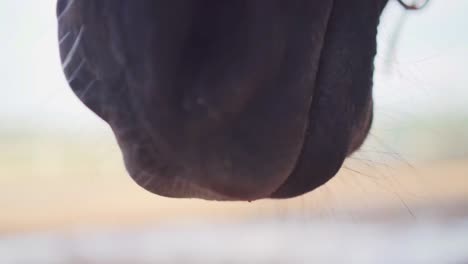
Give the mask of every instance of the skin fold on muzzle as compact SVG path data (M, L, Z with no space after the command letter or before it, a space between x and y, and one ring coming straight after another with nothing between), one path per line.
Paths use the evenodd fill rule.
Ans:
M217 200L253 200L265 198L290 198L306 193L325 183L337 173L345 158L359 148L367 136L372 120L372 79L378 21L387 0L198 0L142 0L138 1L122 0L59 0L57 6L59 45L63 68L70 86L82 102L110 125L121 149L126 167L131 177L144 188L162 196L199 198Z

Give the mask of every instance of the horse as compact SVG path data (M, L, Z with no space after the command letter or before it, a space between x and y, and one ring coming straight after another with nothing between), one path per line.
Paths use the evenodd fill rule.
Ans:
M373 120L372 78L379 18L388 0L197 0L141 0L137 1L111 0L88 1L82 0L57 0L58 38L62 67L70 87L84 104L110 125L121 148L126 169L135 182L150 192L168 197L247 201L267 198L280 199L295 197L311 191L325 183L337 173L346 158L358 149L367 137ZM408 10L417 8L399 1Z

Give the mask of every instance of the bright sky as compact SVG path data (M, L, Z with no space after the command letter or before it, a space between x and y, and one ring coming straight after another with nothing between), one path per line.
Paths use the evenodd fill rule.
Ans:
M432 0L424 12L410 12L404 13L394 0L390 0L380 28L379 43L379 54L376 61L375 96L378 108L390 112L402 113L410 112L416 115L429 115L449 113L468 113L468 65L468 0ZM2 102L0 106L0 130L25 126L42 127L47 126L49 130L65 128L75 130L86 128L105 129L105 125L78 101L68 87L62 74L58 56L54 0L1 0L0 5L0 33L1 39L0 62ZM396 43L396 48L392 55L387 49L398 23L403 19L404 23ZM391 65L390 70L385 65Z

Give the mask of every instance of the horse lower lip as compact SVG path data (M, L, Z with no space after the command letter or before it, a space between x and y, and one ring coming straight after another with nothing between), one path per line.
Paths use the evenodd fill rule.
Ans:
M141 93L150 90L154 85L151 81L139 83L137 78L130 88L135 94L129 98L131 106L140 118L139 122L148 124L145 133L150 136L154 147L152 151L160 151L173 171L154 171L154 186L145 184L149 181L142 180L144 187L157 194L175 197L199 197L213 200L198 190L206 189L221 195L214 199L244 200L252 200L270 197L289 177L295 176L292 173L303 148L311 101L314 91L313 76L317 73L321 49L321 45L316 43L323 41L321 33L325 30L325 23L313 23L316 19L322 22L327 19L329 10L326 14L317 13L317 18L311 18L310 23L305 25L303 30L285 30L271 36L271 38L278 36L292 41L285 43L285 55L272 62L256 63L257 67L267 68L266 81L257 82L257 91L231 121L222 120L227 124L227 128L207 127L196 118L203 115L189 115L188 118L194 117L192 125L204 133L191 134L192 129L186 129L186 120L176 115L177 111L168 111L169 115L156 116L163 111L157 111L157 104L150 100L158 96L147 96L146 110L141 108ZM227 170L226 174L222 176L224 153L232 160L233 168ZM218 71L223 70L208 61L204 61L205 70L214 69ZM306 71L312 76L305 79L296 72ZM269 47L273 41L262 41L261 47ZM208 100L216 94L207 94L205 103L218 100ZM309 38L307 32L318 32L314 38ZM210 132L210 138L203 138L206 130ZM179 189L171 187L184 181ZM160 158L156 158L153 163L160 162ZM177 182L174 177L184 178ZM214 90L215 86L203 88ZM304 52L294 52L302 48ZM273 49L276 56L280 53ZM257 53L258 59L264 58ZM169 107L178 107L174 103ZM174 184L169 181L174 178ZM167 86L160 89L169 89ZM305 19L309 17L302 14ZM190 99L198 99L194 96ZM229 80L220 79L224 82ZM149 168L155 170L159 168Z

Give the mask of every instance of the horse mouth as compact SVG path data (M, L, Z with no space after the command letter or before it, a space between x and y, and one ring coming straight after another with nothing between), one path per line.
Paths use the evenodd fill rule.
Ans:
M150 192L167 197L249 201L264 198L290 198L306 193L322 185L335 175L346 157L360 146L368 133L372 119L372 66L376 48L375 39L379 12L362 12L370 6L367 2L350 6L344 1L293 1L286 5L281 1L272 1L267 5L262 1L205 1L199 6L190 1L188 6L167 2L180 16L169 16L152 1L123 2L118 6L111 5L112 1L95 3L95 12L101 8L108 14L126 15L125 20L118 16L98 16L90 18L93 25L84 31L77 53L84 57L72 60L65 73L74 77L70 84L77 94L91 80L95 88L79 99L111 125L122 152L126 168L135 182ZM86 61L80 73L74 74L71 66ZM66 57L67 49L74 45L65 41L61 58ZM71 19L64 22L62 31L67 32ZM96 47L98 40L104 42L104 48L100 50ZM78 9L87 2L75 2Z

